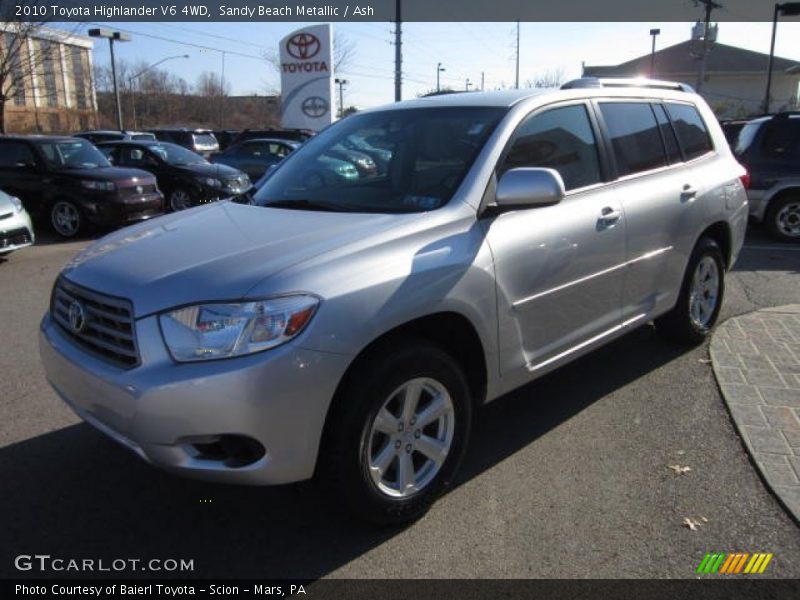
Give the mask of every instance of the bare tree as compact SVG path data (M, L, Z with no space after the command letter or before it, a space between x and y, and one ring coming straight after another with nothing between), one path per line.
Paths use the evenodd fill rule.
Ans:
M564 67L557 67L559 68L549 69L541 73L537 74L531 79L525 81L524 87L531 88L555 88L564 83L565 79Z
M16 3L1 3L0 8L0 134L6 134L6 104L9 100L16 99L24 105L26 98L26 89L29 85L28 81L37 74L50 55L50 44L34 44L32 40L40 40L45 21L19 21L16 15L16 5L23 5L35 13L45 0L24 0Z

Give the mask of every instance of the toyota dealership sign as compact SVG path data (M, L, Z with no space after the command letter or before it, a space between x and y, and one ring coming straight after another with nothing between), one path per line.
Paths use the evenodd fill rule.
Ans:
M282 111L282 126L289 128L305 128L317 131L332 123L334 111L332 104L334 89L334 80L332 58L332 28L329 23L305 28L293 32L280 41L280 56Z

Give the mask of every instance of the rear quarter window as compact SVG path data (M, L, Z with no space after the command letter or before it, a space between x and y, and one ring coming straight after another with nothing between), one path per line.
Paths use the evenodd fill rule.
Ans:
M697 109L693 106L688 104L666 103L667 108L686 160L691 160L712 151L713 147L707 127Z
M768 123L761 145L761 149L764 155L774 158L797 158L800 153L800 118L791 117L789 118L774 118Z

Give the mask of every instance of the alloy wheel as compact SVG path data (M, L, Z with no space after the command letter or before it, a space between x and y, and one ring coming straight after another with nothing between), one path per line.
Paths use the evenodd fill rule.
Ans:
M697 265L693 276L689 301L690 317L694 325L701 329L708 329L715 313L719 296L720 280L719 268L713 257L706 255L701 258Z
M795 238L800 237L800 202L790 202L781 208L775 217L775 223L777 230L785 236Z
M170 206L173 211L178 211L186 209L191 206L191 199L188 193L182 190L175 190L170 195Z
M63 201L56 202L51 211L51 222L56 232L64 237L72 237L77 233L80 227L80 214L77 208L71 202Z

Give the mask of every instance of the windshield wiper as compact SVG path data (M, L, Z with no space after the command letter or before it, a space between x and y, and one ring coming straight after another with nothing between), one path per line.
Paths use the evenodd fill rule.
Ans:
M311 210L335 212L344 212L349 209L335 204L309 200L305 199L295 199L293 200L280 200L264 204L265 207L294 209L301 210Z

